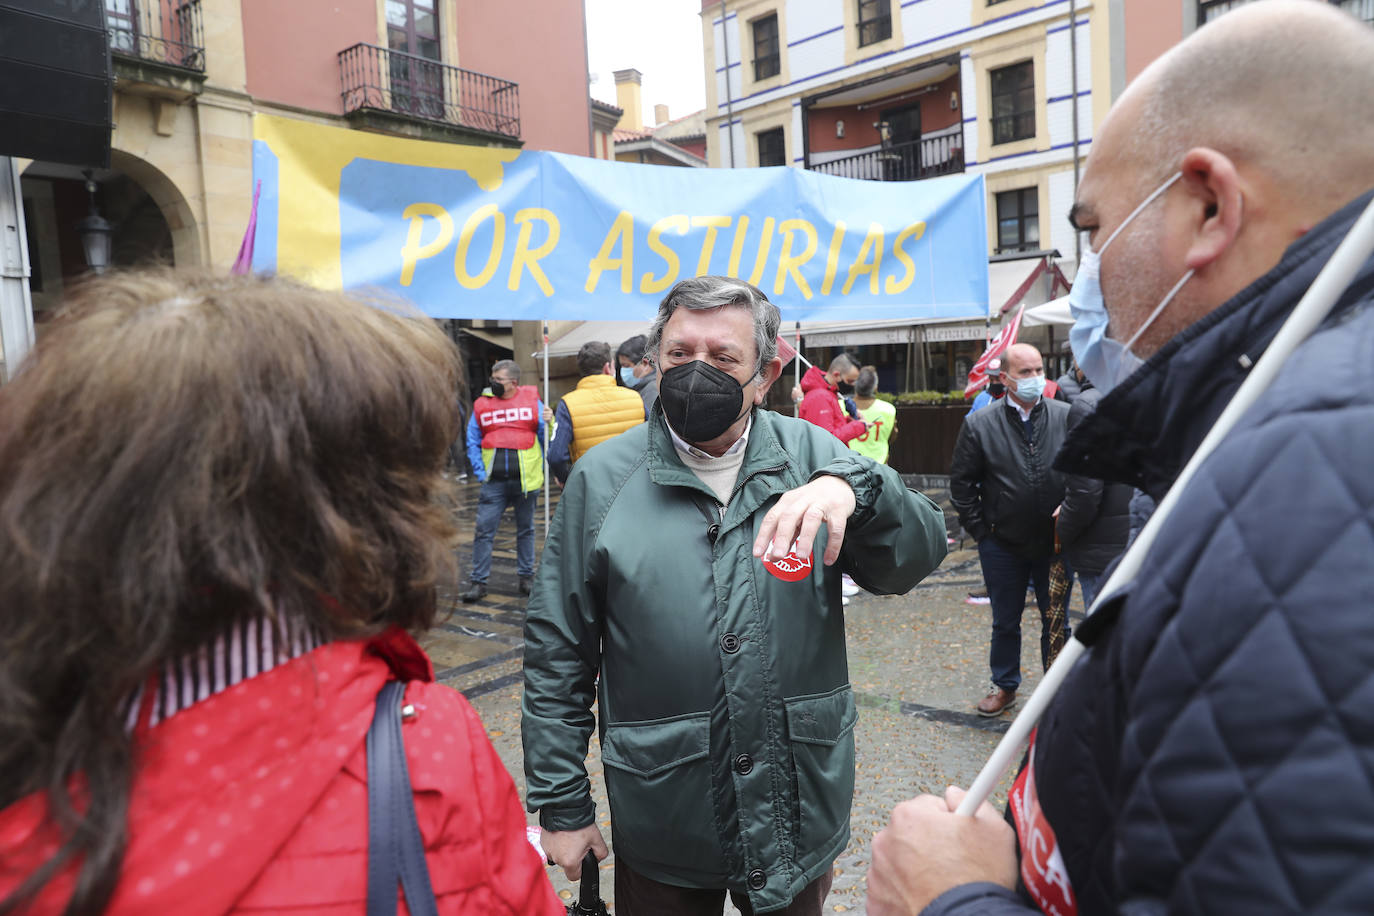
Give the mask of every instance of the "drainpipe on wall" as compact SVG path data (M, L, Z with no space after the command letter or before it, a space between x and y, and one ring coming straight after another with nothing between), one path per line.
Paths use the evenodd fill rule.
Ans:
M725 89L727 113L727 125L726 140L729 153L729 168L735 168L735 161L733 143L733 118L729 52L728 27L726 20L726 0L721 0L720 5L722 21L722 41L725 58Z
M1074 198L1076 202L1080 177L1080 136L1078 88L1076 26L1076 0L1069 0L1069 14L1070 20L1069 29L1071 65L1072 122L1074 178L1073 185ZM1075 231L1075 265L1081 261L1082 235Z

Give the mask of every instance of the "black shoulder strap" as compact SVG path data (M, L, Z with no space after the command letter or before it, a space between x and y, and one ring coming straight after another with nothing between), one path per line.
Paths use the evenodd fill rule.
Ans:
M437 908L414 807L401 727L401 704L406 684L400 681L390 681L378 693L374 717L366 738L369 828L367 916L395 916L397 909L396 887L399 878L411 916L437 916Z

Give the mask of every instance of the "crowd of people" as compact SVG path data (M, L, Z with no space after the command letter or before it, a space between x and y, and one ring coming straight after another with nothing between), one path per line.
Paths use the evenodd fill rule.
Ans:
M621 916L739 912L819 916L850 834L858 708L848 677L843 606L852 590L902 595L942 564L948 547L943 512L886 464L896 412L877 392L878 371L843 353L797 380L797 418L762 407L781 374L778 307L757 287L731 277L695 276L669 289L647 336L581 347L576 388L549 407L511 359L494 363L468 414L454 409L464 365L452 341L418 311L279 279L143 269L82 282L0 398L0 913L306 912L564 913L545 864L573 878L615 848L615 908ZM867 912L893 914L1368 912L1374 896L1374 732L1366 706L1374 663L1374 477L1374 258L1167 511L1151 515L1374 193L1374 32L1326 3L1276 0L1231 12L1158 59L1118 98L1095 139L1070 217L1087 241L1072 291L1074 368L1054 383L1034 346L1008 346L962 426L951 461L950 498L977 552L991 604L990 689L975 711L1000 716L1018 702L1021 615L1033 589L1045 668L1071 635L1088 647L1046 709L1001 811L957 815L962 789L900 803L873 842ZM521 713L524 802L467 700L441 684L417 640L437 619L436 585L456 567L454 489L444 472L457 440L479 488L465 603L487 596L494 535L507 507L515 510L517 583L525 608ZM563 489L538 558L533 517L546 466ZM584 763L595 731L610 805L608 845ZM1109 574L1146 523L1158 532L1129 582ZM1071 628L1064 610L1073 576L1095 613ZM526 812L538 817L540 851L527 839Z

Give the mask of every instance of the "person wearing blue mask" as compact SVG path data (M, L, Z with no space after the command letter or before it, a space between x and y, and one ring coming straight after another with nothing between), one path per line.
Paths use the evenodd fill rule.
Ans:
M1374 561L1374 259L1367 250L1323 322L1284 359L1274 380L1192 475L1155 531L1135 574L1106 588L1079 633L1088 647L1050 700L1007 797L1011 826L986 804L971 818L953 813L964 795L957 789L904 802L873 841L867 903L869 916L1010 916L1035 912L1133 914L1369 913L1374 895L1374 716ZM1069 432L1055 465L1066 472L1129 485L1158 500L1169 491L1233 398L1374 197L1374 28L1328 3L1267 0L1238 6L1198 29L1144 70L1117 100L1095 134L1070 219L1087 237L1071 300L1078 323L1070 337L1078 364L1103 395L1094 411Z
M978 543L979 557L992 611L992 630L989 656L992 689L975 707L979 715L995 716L1014 705L1020 681L1021 625L1028 585L1033 583L1042 621L1041 650L1043 665L1047 668L1067 633L1061 617L1057 626L1051 626L1050 565L1054 549L1054 513L1064 496L1064 477L1049 467L1062 442L1067 428L1068 404L1044 396L1046 379L1041 354L1033 345L1018 343L1003 354L1001 376L1007 393L1001 401L966 416L955 446L950 475L951 497L964 530Z
M640 395L644 405L646 420L650 415L653 407L658 398L658 372L651 359L647 358L646 352L647 336L640 334L629 338L620 345L616 353L617 370L620 385L635 391Z

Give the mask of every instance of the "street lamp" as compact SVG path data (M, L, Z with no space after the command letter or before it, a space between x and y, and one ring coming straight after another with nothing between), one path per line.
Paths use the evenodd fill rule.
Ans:
M80 237L87 266L96 274L102 273L109 267L112 242L112 225L98 214L95 197L97 185L93 178L92 170L83 170L85 178L85 187L89 195L89 213L75 225Z

